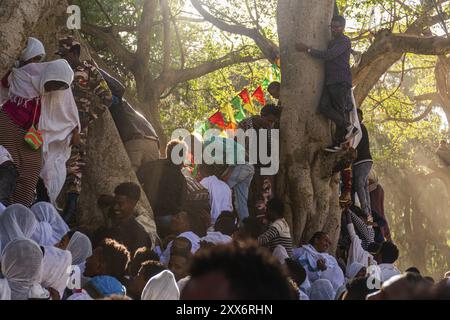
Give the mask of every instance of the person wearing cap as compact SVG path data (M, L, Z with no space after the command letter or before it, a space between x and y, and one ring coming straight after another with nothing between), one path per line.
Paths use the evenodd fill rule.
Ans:
M74 80L71 86L76 104L78 109L81 126L79 143L77 147L73 147L70 158L67 162L67 173L66 183L68 187L67 203L64 212L64 219L67 221L73 219L77 210L79 193L81 193L82 167L86 165L85 161L86 157L86 148L88 132L88 126L102 114L112 102L112 94L106 82L103 78L99 71L91 62L80 59L81 51L81 45L72 36L68 36L59 40L59 49L55 54L68 61L74 72Z

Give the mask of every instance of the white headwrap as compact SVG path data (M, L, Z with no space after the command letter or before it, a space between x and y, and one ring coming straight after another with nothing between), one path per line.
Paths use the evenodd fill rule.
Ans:
M348 279L353 279L359 272L362 268L364 268L366 267L362 264L358 262L353 262L349 267L346 272L346 275Z
M42 96L42 107L41 116L39 122L39 127L42 132L44 143L42 151L43 157L43 167L41 171L41 176L47 189L51 203L55 204L57 198L64 184L66 177L66 163L70 156L71 148L70 144L73 130L77 127L80 129L80 124L78 111L70 86L73 80L74 73L66 60L61 59L50 62L39 80L39 90ZM44 86L47 81L58 81L66 83L69 87L68 89L49 92L45 92ZM34 79L35 86L37 86L37 79Z
M0 201L0 216L6 208Z
M8 281L9 286L11 290L11 300L27 300L29 291L33 284L40 283L42 274L43 260L43 254L39 245L30 239L19 238L12 241L5 247L1 259L1 269L3 274Z
M90 240L86 235L82 233L77 231L72 236L66 249L71 252L72 256L72 265L79 265L85 262L87 258L92 255L92 244Z
M143 291L141 296L141 300L179 300L180 294L175 278L172 272L165 270L160 273L150 278L145 287Z
M70 252L66 250L62 250L58 248L51 246L45 246L44 249L43 267L42 278L41 283L43 287L47 288L51 287L58 291L61 298L67 285L70 273L69 268L72 264L72 256Z
M31 238L37 227L37 221L34 215L31 210L24 206L20 204L13 204L5 209L5 210L0 217L0 238L1 242L0 247L0 251L5 249L6 245L13 240L19 238Z
M35 38L31 37L28 38L28 39L26 48L22 51L20 58L21 61L25 62L35 57L40 56L41 56L41 62L44 58L46 53L43 45L42 42Z
M0 279L0 301L3 300L11 300L11 290L8 283L7 279Z
M52 246L58 243L66 233L70 230L68 226L64 221L53 205L49 203L45 202L39 202L32 206L31 210L34 214L38 222L38 226L32 237L32 239L42 246Z
M318 279L312 284L309 296L310 300L334 300L335 295L335 291L330 281L325 279Z

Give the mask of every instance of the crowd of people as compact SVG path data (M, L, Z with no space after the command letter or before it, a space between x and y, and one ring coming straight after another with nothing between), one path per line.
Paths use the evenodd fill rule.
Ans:
M333 39L326 51L319 51L299 43L296 48L326 62L326 84L319 112L337 124L333 142L325 151L332 153L356 151L340 168L342 220L339 240L336 246L326 231L316 229L307 243L294 243L290 227L285 217L285 204L276 194L276 176L263 175L263 162L251 163L248 159L250 144L241 145L235 139L216 136L205 141L194 133L183 140L171 140L166 147L165 158L160 157L159 138L151 124L135 111L123 97L126 87L92 62L80 61L81 45L71 37L60 39L59 60L44 62L45 48L38 39L30 38L18 61L1 81L0 137L0 300L130 300L259 299L309 300L450 299L450 272L437 281L424 275L416 268L400 271L395 265L400 251L392 241L384 211L384 192L372 167L368 132L363 123L363 115L352 100L350 64L351 42L344 34L345 19L337 15L331 23ZM77 223L83 168L86 164L86 147L89 126L107 109L111 113L140 184L125 181L116 187L113 194L99 196L97 204L107 217L105 225L99 226L94 232L82 230ZM277 102L263 107L261 113L243 120L238 127L242 129L279 129L283 107L280 101L280 83L273 82L268 91ZM153 210L158 237L150 237L138 220L138 203L145 195ZM196 165L196 147L202 152L212 144L222 144L223 153L214 154L215 163ZM176 164L172 157L175 153L184 155L184 161ZM58 200L64 191L65 207L58 208Z

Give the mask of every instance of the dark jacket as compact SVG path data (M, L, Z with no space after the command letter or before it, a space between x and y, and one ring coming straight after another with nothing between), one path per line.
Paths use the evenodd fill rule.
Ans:
M157 134L150 122L148 121L133 108L123 97L125 90L124 86L116 79L103 70L99 69L110 89L113 95L113 102L109 109L114 120L122 141L125 142L129 141L137 137L149 137L159 141Z
M174 215L181 211L186 201L187 187L186 180L179 166L172 163L170 159L161 159L145 163L137 172L137 176L150 203L154 212L155 216L161 216Z

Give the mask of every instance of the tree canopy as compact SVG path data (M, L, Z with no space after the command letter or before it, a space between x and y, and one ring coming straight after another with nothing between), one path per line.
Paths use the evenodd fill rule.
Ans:
M429 274L439 274L450 267L448 259L450 255L450 195L448 176L444 179L434 152L441 139L449 139L450 101L450 57L450 41L448 34L450 11L450 0L338 0L338 12L347 18L347 34L352 40L353 49L361 52L360 59L355 59L353 69L356 102L364 111L366 124L370 132L376 170L386 191L386 212L396 241L402 249L401 263L403 267L420 263L419 256L430 262L424 266ZM157 124L157 129L169 136L172 130L179 128L194 129L196 121L203 121L244 88L255 89L264 81L271 66L279 56L276 16L277 0L140 0L74 0L82 9L82 35L94 53L94 57L106 66L127 85L129 95L141 112Z

